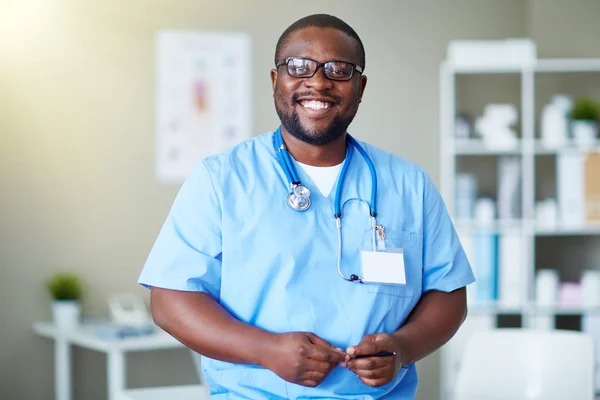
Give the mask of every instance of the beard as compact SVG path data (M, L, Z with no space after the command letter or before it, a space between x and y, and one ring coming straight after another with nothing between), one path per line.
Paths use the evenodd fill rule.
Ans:
M310 131L301 124L299 116L296 110L277 92L275 98L275 108L283 126L291 135L304 142L313 145L325 145L338 139L345 134L356 113L356 108L358 105L358 98L354 103L354 111L344 115L337 114L331 122L323 129ZM292 104L296 103L298 98L305 94L295 93L292 97ZM336 105L340 103L341 98L332 98Z

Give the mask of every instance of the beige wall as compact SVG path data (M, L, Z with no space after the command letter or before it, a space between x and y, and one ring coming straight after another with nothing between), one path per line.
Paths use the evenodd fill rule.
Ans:
M253 41L253 131L258 134L274 128L278 121L273 108L268 75L278 34L297 18L317 11L341 16L359 32L366 46L369 83L360 112L350 130L357 136L420 164L438 180L438 67L450 39L488 39L532 35L546 52L561 55L600 56L597 44L599 8L596 1L522 1L518 0L392 1L305 1L303 6L288 1L226 1L178 0L162 1L0 0L0 399L52 399L53 352L51 342L34 337L30 329L31 322L50 318L49 298L43 287L43 279L59 266L79 270L87 285L83 311L88 315L105 315L107 295L120 292L147 293L136 285L137 276L179 187L159 184L154 177L154 95L153 38L157 29L238 30L251 33ZM194 382L193 366L185 351L167 351L153 354L138 354L130 359L129 371L131 385ZM94 400L106 398L104 357L80 349L74 353L76 399ZM421 374L420 399L436 400L439 389L439 357L435 355L418 364ZM571 9L586 22L585 46L571 29L555 30L555 19L572 28L579 25L575 20L564 20L563 13Z

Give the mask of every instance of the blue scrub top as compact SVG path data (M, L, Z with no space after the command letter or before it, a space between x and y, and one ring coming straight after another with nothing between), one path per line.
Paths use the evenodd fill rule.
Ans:
M294 211L285 203L289 185L274 148L272 132L246 141L226 152L203 159L195 168L181 188L139 278L140 284L177 290L207 292L238 320L272 332L308 331L343 349L359 343L364 335L383 332L392 333L403 325L423 293L432 290L449 292L473 282L474 276L439 193L426 173L419 167L401 158L361 142L374 164L378 177L377 222L385 226L386 246L404 249L407 286L351 283L342 279L337 273L337 234L333 208L337 187L326 197L322 196L299 165L293 161L301 180L311 191L312 206L305 212ZM203 370L213 399L414 399L417 387L417 375L414 363L402 368L393 381L379 388L366 387L350 370L337 366L317 388L308 388L286 382L269 370L253 365L240 365L202 357ZM371 176L365 160L357 154L351 160L342 190L342 269L345 275L361 274L359 249L371 240L370 218L366 204L371 196Z

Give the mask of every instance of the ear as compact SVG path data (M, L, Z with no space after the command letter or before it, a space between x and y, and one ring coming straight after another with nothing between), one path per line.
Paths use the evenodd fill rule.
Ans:
M278 72L275 68L270 71L270 75L272 84L272 93L274 96L275 92L275 89L277 84Z
M359 88L359 103L362 99L363 95L367 82L367 78L365 75L361 75L360 79Z

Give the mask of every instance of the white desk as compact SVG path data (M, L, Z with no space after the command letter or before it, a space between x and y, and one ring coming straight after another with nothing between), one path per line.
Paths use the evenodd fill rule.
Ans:
M33 324L33 329L37 335L55 340L55 400L72 400L71 385L71 357L70 346L75 345L85 348L105 353L107 356L108 400L118 400L129 398L126 388L126 353L134 351L147 351L165 349L185 348L186 347L164 331L160 330L151 335L119 339L107 339L97 337L94 332L94 325L82 325L78 330L64 331L57 329L51 322L39 322ZM197 385L190 385L190 388L199 386Z

